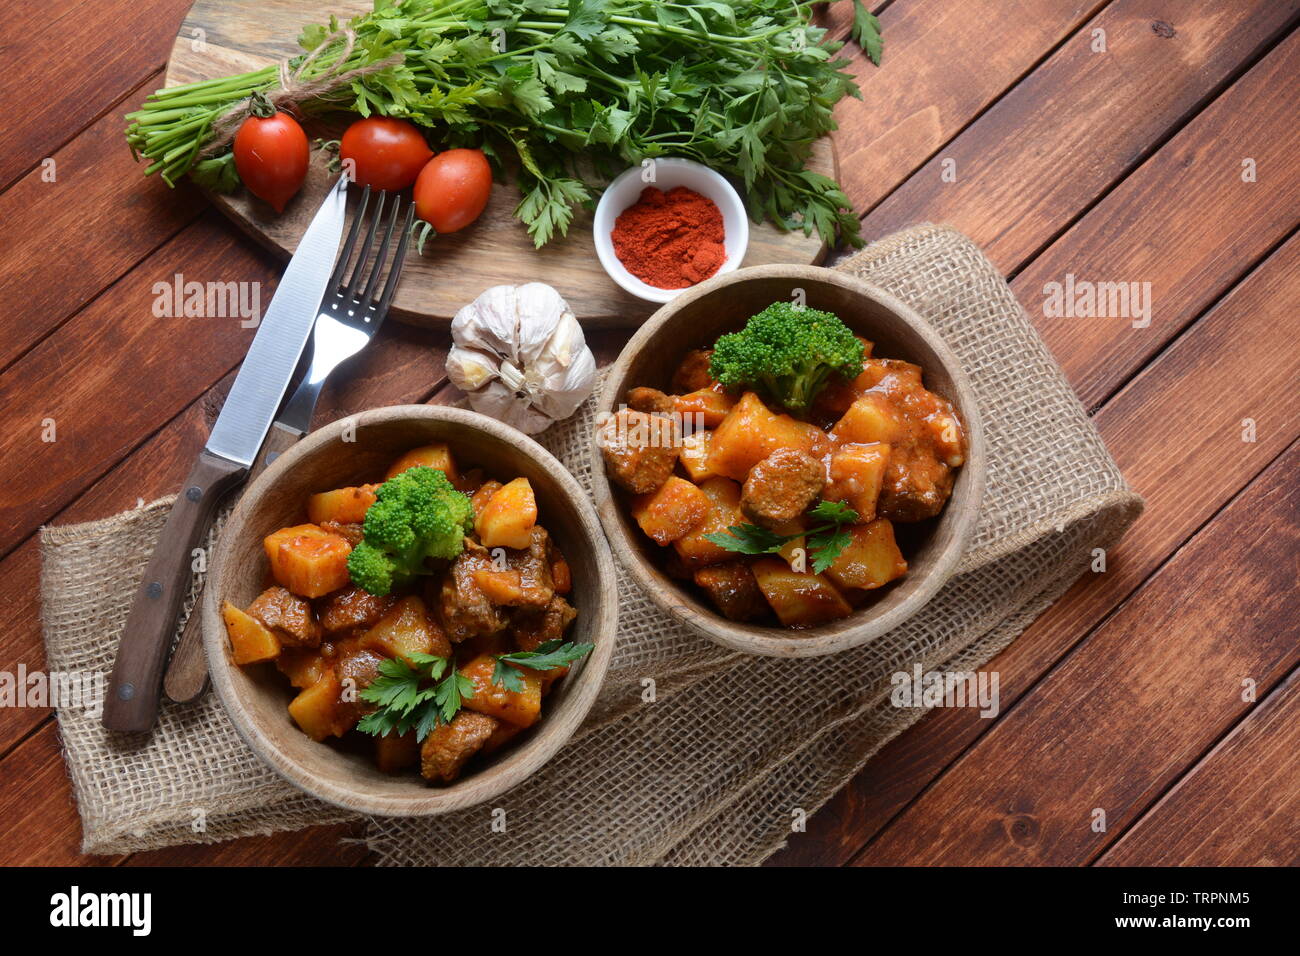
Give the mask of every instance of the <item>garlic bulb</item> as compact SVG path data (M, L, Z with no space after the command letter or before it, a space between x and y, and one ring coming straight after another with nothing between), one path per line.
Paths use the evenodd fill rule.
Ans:
M456 314L451 327L453 343L445 364L451 382L467 393L471 407L529 434L537 433L556 421L571 416L593 390L597 365L578 321L556 289L541 283L529 283L519 286L502 285L490 288Z

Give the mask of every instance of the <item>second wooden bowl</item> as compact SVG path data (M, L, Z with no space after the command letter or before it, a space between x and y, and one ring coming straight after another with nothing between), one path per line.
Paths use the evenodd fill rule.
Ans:
M204 646L215 691L239 733L249 747L290 782L325 801L363 813L394 816L424 816L460 809L491 799L518 784L554 755L572 735L594 703L612 655L617 623L616 584L612 559L591 504L572 476L536 442L496 421L463 409L420 405L388 407L364 412L325 426L282 455L247 489L226 524L212 559L202 607ZM388 775L377 770L369 756L311 740L294 724L286 709L292 694L282 676L268 666L244 670L232 663L219 610L222 599L244 608L261 590L268 573L262 538L282 526L299 522L309 493L375 480L400 453L433 442L449 442L458 462L498 478L527 477L534 488L542 521L570 564L574 583L573 603L580 612L566 639L596 645L547 698L542 720L521 740L447 787L432 787L416 774Z
M918 314L896 298L860 280L823 267L772 265L747 268L712 280L677 297L657 311L628 342L610 371L599 400L598 413L612 413L623 403L629 387L648 386L667 391L673 374L689 350L710 346L723 333L737 330L752 316L773 302L788 301L801 291L809 307L836 313L850 328L875 343L875 356L907 360L922 366L926 386L954 404L966 428L970 450L945 510L937 519L922 524L903 546L910 567L906 577L886 587L877 599L840 620L800 631L735 622L722 617L698 591L662 571L663 550L647 538L629 515L626 494L610 487L599 447L593 439L593 497L615 555L660 607L715 643L743 652L778 657L809 657L839 652L868 642L905 622L935 595L951 575L974 533L985 484L986 464L983 433L973 390L952 352Z

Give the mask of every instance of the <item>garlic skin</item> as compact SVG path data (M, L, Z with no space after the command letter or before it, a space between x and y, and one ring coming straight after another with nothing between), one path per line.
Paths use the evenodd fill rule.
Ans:
M573 414L593 390L597 366L578 320L559 293L547 284L533 282L518 286L503 285L490 288L456 314L451 329L453 344L445 364L451 382L466 393L473 409L532 435Z

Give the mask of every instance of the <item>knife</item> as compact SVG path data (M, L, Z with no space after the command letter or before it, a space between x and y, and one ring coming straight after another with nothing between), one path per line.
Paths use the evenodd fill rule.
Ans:
M302 238L280 282L209 437L168 516L133 601L123 632L103 705L102 722L110 731L148 732L156 718L164 667L183 600L191 581L191 558L225 493L244 476L257 455L297 365L318 314L318 307L329 282L345 221L348 176L343 175L331 189Z

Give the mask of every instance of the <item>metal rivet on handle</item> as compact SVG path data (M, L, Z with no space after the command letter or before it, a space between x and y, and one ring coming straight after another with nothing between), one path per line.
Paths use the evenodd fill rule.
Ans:
M200 500L202 496L202 489L197 486L190 486L185 493L188 500L192 502L196 502Z
M128 701L133 698L135 689L133 684L128 682L121 685L117 690L117 698L123 701Z
M148 597L154 599L160 598L163 592L163 587L160 582L155 581L149 583L146 592Z

